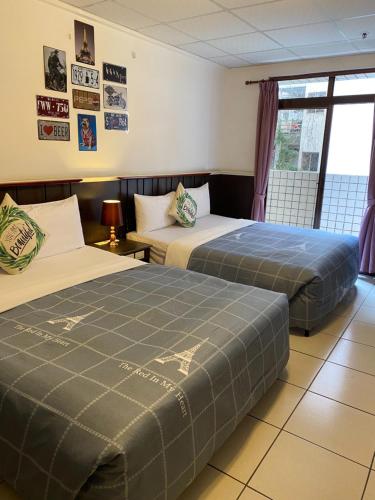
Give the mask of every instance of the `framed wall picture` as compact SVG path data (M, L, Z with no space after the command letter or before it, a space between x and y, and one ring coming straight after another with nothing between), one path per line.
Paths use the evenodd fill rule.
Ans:
M100 111L100 94L98 93L88 91L84 90L74 89L72 90L73 102L73 107L75 108L88 110L95 111Z
M107 63L103 63L103 80L109 81L117 83L124 84L124 86L127 82L127 72L126 67L120 66L115 65Z
M126 111L128 110L127 101L127 88L112 85L104 84L103 87L103 104L104 108L108 109L112 109Z
M66 59L66 55L65 51L45 46L43 48L44 67L45 89L52 90L60 92L67 92L67 80Z
M46 96L36 95L37 116L42 116L58 118L69 118L69 101L66 99L57 98Z
M91 65L95 65L95 54L94 31L94 26L76 20L74 21L75 35L75 43L76 61L82 63Z
M92 88L99 89L99 71L95 69L83 67L78 65L72 64L71 67L71 76L72 84Z
M128 115L126 114L114 113L109 112L105 112L104 115L105 130L111 130L128 131Z
M95 115L78 114L78 133L79 151L97 151L97 140L96 117Z
M38 140L59 141L70 141L70 126L69 122L52 121L44 120L37 120L38 130Z

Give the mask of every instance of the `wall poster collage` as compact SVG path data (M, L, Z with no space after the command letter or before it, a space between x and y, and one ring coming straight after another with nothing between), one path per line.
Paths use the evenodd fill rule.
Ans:
M75 20L74 25L75 55L76 63L71 63L71 84L86 89L72 88L72 105L74 109L95 112L100 112L100 93L92 90L100 90L100 71L91 66L95 66L95 44L94 27L81 21ZM102 73L103 87L104 129L110 131L128 131L127 68L103 61ZM37 119L38 131L38 139L45 141L70 141L70 122L61 120L69 119L70 113L70 104L68 99L52 96L36 95L36 102L37 115L44 119ZM65 51L54 47L44 46L43 51L45 89L56 92L67 93L67 60ZM97 151L98 144L97 133L96 114L77 113L78 141L78 151ZM55 118L59 121L44 118Z

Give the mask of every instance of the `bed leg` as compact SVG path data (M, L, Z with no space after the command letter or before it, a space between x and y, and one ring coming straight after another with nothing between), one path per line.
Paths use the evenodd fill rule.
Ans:
M309 337L310 333L310 331L306 329L305 328L304 335L305 337Z

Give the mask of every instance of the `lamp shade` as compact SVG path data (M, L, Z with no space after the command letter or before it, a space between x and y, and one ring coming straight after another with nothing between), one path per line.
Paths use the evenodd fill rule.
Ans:
M119 226L123 225L123 220L121 206L121 202L118 200L104 200L102 204L102 213L101 224L107 226Z

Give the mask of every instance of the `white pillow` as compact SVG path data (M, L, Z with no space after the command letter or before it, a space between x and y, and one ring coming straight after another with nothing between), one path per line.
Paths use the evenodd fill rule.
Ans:
M151 196L135 194L134 196L137 232L141 233L166 227L175 223L175 219L168 214L175 195L174 191L162 196Z
M156 229L161 229L164 227L170 226L176 222L174 218L168 215L168 213L171 208L172 203L174 199L175 191L172 191L162 196L147 196L140 194L134 194L135 212L135 218L137 226L137 233L143 233L147 231L153 231Z
M85 244L83 235L77 196L75 195L69 198L58 201L27 205L20 206L25 212L41 226L48 236L45 243L41 249L35 260L61 254L84 246Z
M210 214L210 200L209 187L208 182L202 186L198 188L186 188L186 190L196 202L197 206L197 212L196 217L197 219Z

